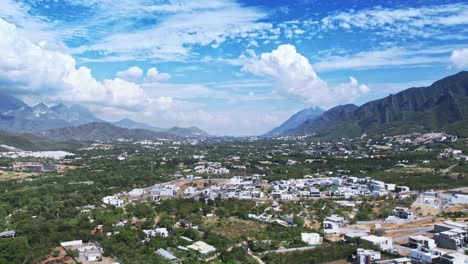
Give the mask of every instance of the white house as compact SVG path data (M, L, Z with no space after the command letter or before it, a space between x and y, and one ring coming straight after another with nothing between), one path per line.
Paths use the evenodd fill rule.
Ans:
M205 255L216 251L216 248L202 241L198 241L193 244L186 247L193 250L194 250L198 252L203 255Z
M167 229L165 228L155 228L157 229L143 230L143 231L147 237L153 237L160 236L164 238L167 238L169 235L169 233Z
M102 202L105 204L112 205L118 207L122 207L124 205L124 201L119 198L116 196L107 196L102 198Z
M381 253L378 251L365 249L359 248L356 251L356 257L354 258L357 260L353 263L363 264L372 263L377 260L380 260L381 258Z
M383 250L389 250L393 248L392 238L386 237L381 237L373 235L368 235L370 236L365 236L360 239L362 239L371 243L379 247Z
M421 247L417 249L413 249L410 254L410 258L414 261L421 263L439 263L440 259L440 257L445 253L443 252L438 250L425 248L426 247Z

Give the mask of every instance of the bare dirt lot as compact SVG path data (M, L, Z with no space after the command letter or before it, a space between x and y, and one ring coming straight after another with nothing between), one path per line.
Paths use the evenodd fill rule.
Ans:
M231 217L226 219L212 218L206 219L204 224L208 226L211 230L220 235L229 239L236 239L244 237L255 236L255 234L261 232L266 228L266 224L255 221L238 219L238 218Z

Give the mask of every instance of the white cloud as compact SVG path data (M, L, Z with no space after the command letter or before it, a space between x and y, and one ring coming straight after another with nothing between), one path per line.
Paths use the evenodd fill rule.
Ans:
M165 81L169 79L171 77L170 74L166 73L161 73L154 67L147 69L146 77L145 80L149 82Z
M462 49L454 50L451 55L450 58L450 60L453 66L454 66L457 68L463 68L468 67L468 48L464 48Z
M77 103L89 103L122 107L130 109L140 109L152 103L153 99L148 97L140 85L118 78L101 82L93 77L90 69L84 66L77 68L75 60L70 55L48 49L45 45L35 45L19 34L14 25L0 19L0 49L3 54L0 58L0 84L5 88L19 92L30 92L38 94L46 94L49 99Z
M255 75L268 77L277 82L276 91L284 96L295 99L299 99L308 103L327 105L343 102L348 102L369 91L367 86L359 84L356 79L351 77L349 83L339 85L335 87L330 86L317 75L307 58L297 52L295 46L289 45L282 45L270 53L263 53L258 57L244 58L244 65L242 69Z
M460 46L458 45L435 46L429 47L422 45L412 45L414 46L400 47L392 47L376 50L361 51L353 54L329 55L322 58L314 65L317 70L322 71L328 71L348 69L356 70L357 69L365 69L402 66L411 67L418 67L439 64L447 64L447 56L456 48Z
M143 75L143 70L137 66L135 66L128 68L129 69L122 71L116 73L117 77L130 81L136 81L140 79Z
M90 45L73 48L75 54L82 54L88 51L97 52L109 60L128 56L139 59L154 59L166 61L171 60L184 60L196 55L193 51L194 46L209 46L216 47L230 38L249 38L250 34L271 28L271 24L258 21L266 17L266 13L254 8L246 8L230 0L213 1L209 0L189 1L184 0L165 4L150 4L146 1L132 1L125 10L121 8L122 3L115 4L111 1L98 5L99 11L99 17L93 18L88 24L97 27L109 27L110 34L104 35ZM143 17L151 18L158 17L157 23L141 28L132 24ZM133 30L115 30L121 24L129 26ZM118 18L126 23L109 23Z
M332 30L341 29L348 30L352 28L357 28L367 30L371 29L378 30L376 33L381 35L399 37L397 38L420 37L426 38L433 37L438 38L446 35L441 33L445 28L464 25L468 24L468 5L465 3L454 3L456 4L436 5L431 5L414 8L385 8L381 7L359 10L353 10L353 9L328 16L321 20L321 27L325 30ZM452 30L451 34L455 33Z

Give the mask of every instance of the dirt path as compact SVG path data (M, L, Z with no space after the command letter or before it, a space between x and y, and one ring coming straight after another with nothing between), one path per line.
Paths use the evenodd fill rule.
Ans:
M262 261L258 256L252 255L253 258L260 264L264 264L266 263Z
M452 165L445 169L441 171L442 175L445 175L451 172L452 172L452 171L455 167L459 165L457 162L456 164Z

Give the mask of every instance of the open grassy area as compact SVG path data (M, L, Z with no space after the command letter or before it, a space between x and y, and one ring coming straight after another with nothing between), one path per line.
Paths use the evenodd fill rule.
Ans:
M14 171L10 171L0 170L0 181L17 180L18 180L34 176L38 175L37 174L33 173L22 172Z

